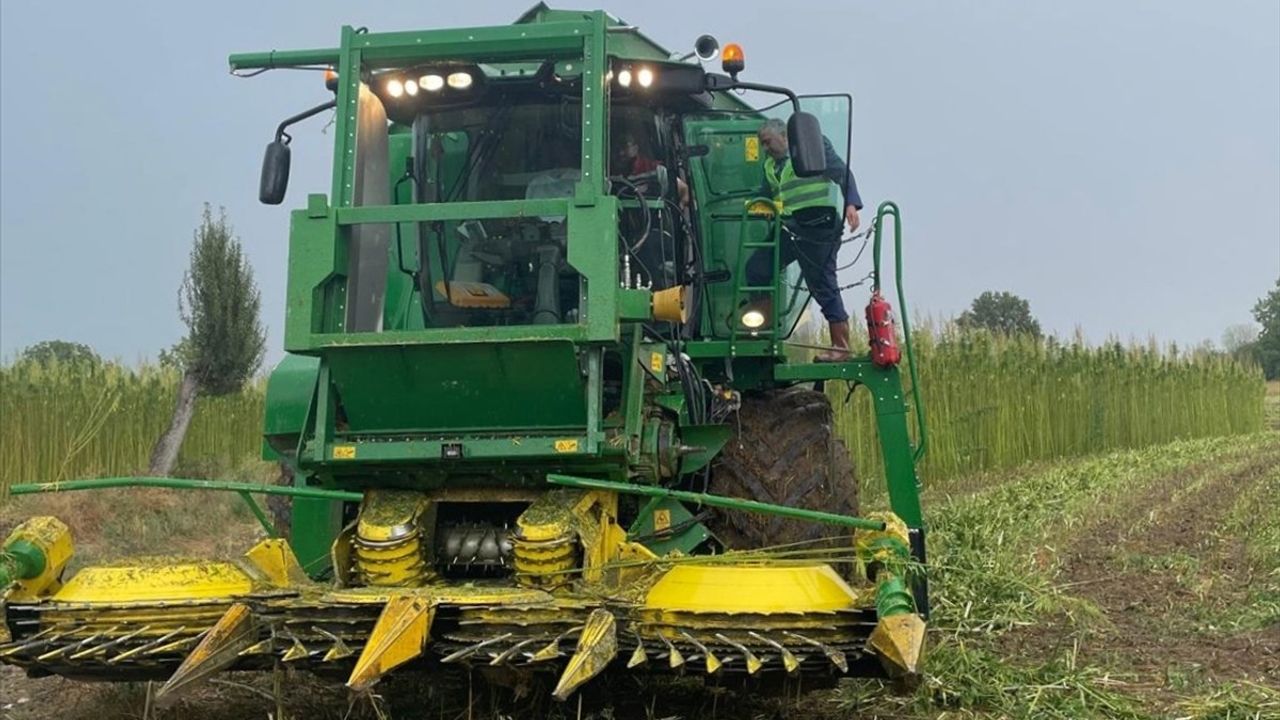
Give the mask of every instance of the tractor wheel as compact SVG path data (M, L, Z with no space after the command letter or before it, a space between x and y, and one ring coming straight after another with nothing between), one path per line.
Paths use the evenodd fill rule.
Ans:
M710 493L845 515L858 515L858 486L850 456L844 444L834 436L832 404L823 393L804 387L797 386L744 396L739 412L740 432L719 455L713 468ZM852 532L847 528L747 511L716 509L708 527L728 548L745 550L829 538L847 538ZM814 544L818 547L850 546L848 540Z

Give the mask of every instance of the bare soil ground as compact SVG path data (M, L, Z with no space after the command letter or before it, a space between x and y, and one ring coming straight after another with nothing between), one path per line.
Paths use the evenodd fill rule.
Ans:
M1059 587L1097 612L1088 622L1073 623L1067 619L1021 628L1002 639L1001 647L1025 657L1047 657L1069 650L1080 663L1115 668L1127 692L1153 708L1175 709L1188 684L1215 686L1252 685L1280 689L1280 616L1272 615L1270 622L1246 628L1232 622L1234 616L1249 609L1257 589L1276 582L1276 554L1269 563L1249 558L1249 535L1228 531L1229 517L1242 496L1280 470L1280 451L1273 448L1224 469L1219 463L1195 465L1165 476L1128 500L1120 513L1084 529L1060 555Z
M1280 432L1240 439L1195 441L1056 464L1042 464L997 478L963 479L931 491L925 502L936 531L931 538L936 577L928 679L916 693L897 697L877 681L845 681L838 689L767 699L680 679L646 684L620 677L563 706L537 697L516 701L461 677L423 681L411 676L387 684L376 698L350 698L336 685L301 676L287 678L282 702L289 718L422 718L492 720L514 718L678 719L997 718L1280 718ZM0 669L0 719L135 720L275 718L269 675L228 675L167 710L148 709L146 685L90 685L56 678L28 679L11 668ZM219 553L254 536L252 520L227 507L215 522L229 530L217 546ZM157 541L144 526L125 525L130 536L112 541L129 549ZM0 524L38 507L0 508ZM109 547L89 547L92 557L112 555Z
M1178 493L1187 487L1186 477L1180 487L1156 484L1124 514L1089 532L1086 541L1074 549L1062 577L1078 596L1091 602L1100 610L1105 621L1087 632L1080 645L1081 656L1128 668L1138 677L1135 685L1149 687L1158 700L1175 700L1175 690L1164 683L1170 673L1193 672L1216 684L1250 682L1280 687L1280 623L1257 629L1232 631L1227 625L1230 615L1250 602L1250 591L1276 570L1249 561L1245 537L1223 532L1234 504L1244 491L1280 467L1280 453L1268 452L1227 473L1201 472L1208 476L1194 491Z

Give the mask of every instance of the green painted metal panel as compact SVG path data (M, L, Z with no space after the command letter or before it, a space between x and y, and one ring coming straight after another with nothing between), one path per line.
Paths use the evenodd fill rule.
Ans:
M264 422L264 434L268 436L295 436L302 432L314 394L319 366L318 358L287 354L273 370L268 379L265 399Z
M639 542L659 556L663 556L675 551L688 555L693 553L699 546L712 537L710 531L678 500L672 498L654 497L642 508L628 530L628 539L633 542Z
M559 426L587 426L585 387L574 344L567 342L408 345L372 347L332 347L325 353L334 386L338 393L347 429L354 432L445 431L455 428L495 428Z
M343 502L318 499L296 498L292 502L289 542L300 564L309 575L316 578L325 576L331 570L330 553L331 546L341 530L343 513Z
M720 424L709 424L705 425L687 425L681 428L681 442L691 449L681 456L680 473L686 474L698 471L710 464L724 446L736 433L735 426Z
M763 163L766 156L755 135L764 119L754 115L709 115L685 119L686 142L692 145L705 145L710 152L690 164L691 178L699 203L698 212L705 262L708 272L727 271L733 277L729 281L711 284L702 302L703 334L718 337L732 337L732 323L737 323L737 307L746 299L736 291L736 284L745 285L745 278L739 277L739 270L756 246L772 245L778 231L777 223L769 218L746 215L744 211L747 203L758 195L764 176ZM801 283L798 266L794 264L785 269L774 304L782 311L779 326L784 334L792 328L808 299L807 292L797 295L793 288ZM781 348L773 347L772 352L781 354Z
M572 427L559 433L542 436L532 436L522 431L506 437L492 438L466 437L472 430L461 428L450 428L451 435L448 439L428 440L366 439L349 435L339 435L334 438L324 464L337 472L345 466L358 466L368 463L412 462L421 463L445 459L446 449L457 453L457 458L447 458L452 463L500 459L552 458L569 461L574 457L589 454L586 438L581 427ZM342 448L341 454L333 448Z
M594 23L589 21L544 23L537 25L521 25L439 29L399 32L356 34L345 46L359 51L374 67L410 61L465 58L485 62L526 59L532 57L543 59L574 56L580 52L584 40L593 32Z

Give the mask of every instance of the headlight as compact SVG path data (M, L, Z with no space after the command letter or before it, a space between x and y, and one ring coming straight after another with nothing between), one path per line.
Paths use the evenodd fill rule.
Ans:
M413 80L408 80L404 82L404 91L410 96L414 96L418 93L419 87L417 83Z
M632 79L632 72L628 69L623 69L618 72L617 79L619 85L624 88L630 87Z
M652 70L646 67L639 70L636 78L640 86L644 88L648 88L652 85L654 78L654 74Z
M742 314L740 321L743 326L749 329L757 329L763 326L766 320L765 316L760 310L754 309L749 309Z
M465 72L456 72L448 75L447 82L450 87L456 89L465 89L471 86L473 82L472 74Z
M439 75L423 75L419 80L420 86L424 89L432 92L439 91L445 84L444 78Z
M386 83L386 90L389 95L394 98L399 98L404 94L405 90L403 82L398 79L392 79Z

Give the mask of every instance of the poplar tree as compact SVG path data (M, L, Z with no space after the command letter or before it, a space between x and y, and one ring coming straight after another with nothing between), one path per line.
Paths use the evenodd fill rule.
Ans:
M157 441L150 459L150 474L164 476L172 471L199 397L237 393L261 366L265 345L265 336L260 320L260 294L255 284L252 269L221 208L216 217L206 203L200 226L195 230L189 265L179 291L179 312L188 333L165 357L180 369L182 377L170 425Z

